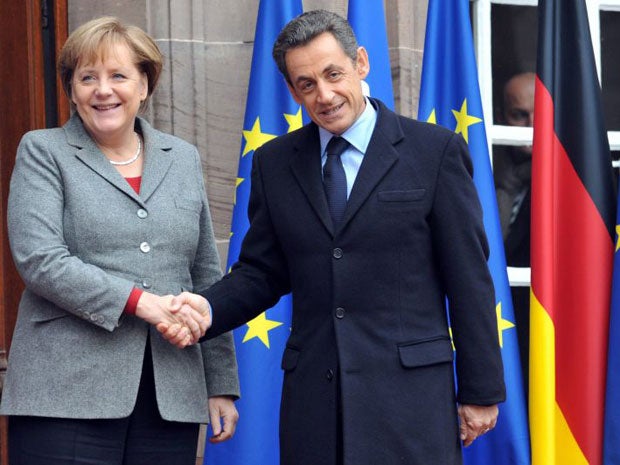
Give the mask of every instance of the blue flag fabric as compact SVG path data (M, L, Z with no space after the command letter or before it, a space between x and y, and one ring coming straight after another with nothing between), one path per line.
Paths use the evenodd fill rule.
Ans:
M291 327L291 296L284 296L278 304L247 324L234 331L242 398L236 403L240 417L235 436L225 443L214 445L206 444L204 465L277 465L279 461L279 449L278 432L280 397L283 374L280 367L282 354ZM254 151L267 141L302 126L302 109L293 100L271 55L272 47L280 31L291 19L302 13L302 0L261 0L259 5L247 101L244 122L227 265L228 270L238 258L242 240L249 226L247 211L250 189L251 164Z
M513 308L507 275L503 243L485 130L473 43L468 0L429 0L418 119L441 125L462 134L468 144L474 167L474 180L483 209L484 224L490 247L489 266L495 286L499 341L503 359L507 392L507 401L499 406L500 412L496 428L477 440L464 451L465 465L524 465L530 463L530 451L526 407Z
M390 109L394 110L394 101L386 26L383 0L348 0L348 20L351 25L360 46L364 47L368 51L370 66L370 71L365 81L369 87L369 95L380 100Z
M616 243L613 268L611 302L609 332L609 343L606 394L605 404L603 465L620 465L620 255L618 251L620 242L620 199L617 208L616 233Z

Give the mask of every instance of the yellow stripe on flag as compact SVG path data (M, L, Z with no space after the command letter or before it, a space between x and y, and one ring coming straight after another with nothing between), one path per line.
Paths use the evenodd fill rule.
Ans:
M540 303L532 290L530 294L530 342L530 363L529 409L532 455L532 465L588 465L587 460L580 449L560 408L556 401L555 394L555 330L553 322L545 309Z
M578 445L560 408L556 402L556 428L557 450L557 457L556 464L588 465L588 462Z

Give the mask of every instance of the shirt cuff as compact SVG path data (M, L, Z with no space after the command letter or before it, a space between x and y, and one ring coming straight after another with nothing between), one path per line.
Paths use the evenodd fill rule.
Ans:
M129 296L123 311L126 314L135 315L136 311L137 304L141 296L142 296L143 290L134 287L131 292Z

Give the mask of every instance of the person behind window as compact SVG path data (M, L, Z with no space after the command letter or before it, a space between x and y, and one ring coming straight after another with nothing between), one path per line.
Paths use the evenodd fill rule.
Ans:
M282 360L284 376L280 414L280 465L462 464L460 441L466 446L496 425L498 406L506 398L499 347L493 285L487 265L489 251L467 146L462 136L444 128L396 115L378 100L364 96L361 83L371 68L366 50L359 46L347 20L333 13L321 10L304 13L283 28L273 48L273 55L297 103L302 104L313 122L300 129L266 143L254 153L249 211L250 224L238 260L226 277L208 289L197 289L213 307L213 325L205 337L211 337L245 323L273 305L281 295L292 292L293 323ZM203 298L185 293L183 302L199 307L207 304ZM446 315L446 295L456 351L454 356ZM459 392L455 393L453 356L455 357Z
M518 146L502 147L494 157L494 169L496 190L504 243L507 265L514 267L530 267L530 232L532 145ZM535 73L525 72L514 75L506 83L503 90L503 102L500 123L508 126L533 127L534 107ZM529 287L512 287L511 291L515 315L523 375L527 387L529 364Z
M141 30L109 16L89 21L71 34L59 55L59 76L75 111L64 127L28 132L21 140L11 181L8 208L8 231L13 258L25 285L11 347L0 412L9 416L9 451L11 464L33 465L99 464L103 465L194 464L200 423L213 422L215 443L232 437L238 416L233 401L239 394L235 354L231 333L201 344L194 344L210 324L210 317L185 307L179 310L171 307L171 296L185 289L206 288L221 277L198 151L192 144L154 129L138 115L155 89L162 66L162 54L152 39ZM170 345L153 327L162 322L181 325L178 347Z
M494 156L495 180L503 236L505 240L514 228L515 221L520 212L531 183L531 167L532 146L509 146L498 156ZM515 75L505 83L503 91L503 101L500 119L500 124L511 126L526 127L533 127L535 73L527 72Z

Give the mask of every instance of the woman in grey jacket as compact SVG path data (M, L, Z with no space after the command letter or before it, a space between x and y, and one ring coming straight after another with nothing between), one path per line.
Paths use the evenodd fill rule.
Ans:
M172 295L210 286L221 274L197 148L182 140L154 129L137 115L155 89L162 66L162 55L153 40L139 28L123 25L117 18L103 17L84 24L69 37L59 57L60 78L76 112L63 127L26 133L20 144L10 188L8 215L9 236L14 260L26 286L21 300L9 360L0 413L9 416L9 444L11 465L97 464L114 465L152 464L185 465L194 464L199 424L212 420L215 443L232 437L238 416L233 402L239 393L235 354L231 333L201 344L194 344L209 325L209 317L186 307L176 311L170 305ZM165 341L152 326L161 322L185 325L185 336L176 347Z

